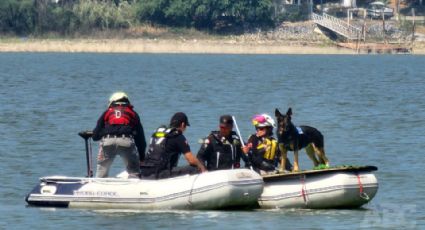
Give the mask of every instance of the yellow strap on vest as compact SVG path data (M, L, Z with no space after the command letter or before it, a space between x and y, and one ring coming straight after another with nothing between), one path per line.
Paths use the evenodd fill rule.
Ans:
M166 134L163 132L156 132L155 135L155 137L162 138L160 137L165 137Z
M265 151L263 157L268 160L274 160L277 150L277 141L273 139L269 139L265 138L264 141L257 146L257 149L262 149Z

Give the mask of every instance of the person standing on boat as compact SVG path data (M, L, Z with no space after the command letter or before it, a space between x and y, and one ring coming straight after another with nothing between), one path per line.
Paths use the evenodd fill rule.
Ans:
M169 127L162 126L157 129L151 138L145 162L142 164L141 169L142 178L151 179L159 179L188 174L195 174L207 171L205 167L193 154L186 138L183 134L186 130L187 126L190 126L188 118L184 112L177 112L171 118ZM189 165L181 167L177 167L179 158L182 153Z
M234 122L232 116L228 115L224 115L219 118L219 131L212 131L208 137L204 139L204 141L198 152L197 157L202 163L204 163L209 171L213 170L232 169L236 168L240 168L240 162L241 158L245 160L245 165L248 165L247 159L245 155L242 151L241 143L240 139L236 133L232 131Z
M273 136L273 129L275 126L275 122L272 117L267 114L262 114L253 116L252 122L256 130L256 134L253 134L249 137L247 145L243 149L244 154L248 154L253 167L257 171L262 172L266 172L275 171L280 153L277 140ZM285 170L290 171L292 166L287 158Z
M97 159L97 166L96 177L108 177L110 167L116 155L120 155L126 165L126 169L130 177L140 177L140 165L143 161L145 156L146 142L144 134L144 130L138 114L134 111L132 106L126 93L122 92L116 92L109 98L109 106L100 117L97 122L97 125L93 131L93 141L100 141L99 147L99 151Z

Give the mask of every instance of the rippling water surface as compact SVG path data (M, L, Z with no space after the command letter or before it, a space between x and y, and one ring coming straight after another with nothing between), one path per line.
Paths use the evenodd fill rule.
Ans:
M293 228L297 229L424 228L424 162L423 151L425 147L425 56L366 56L250 55L208 55L64 54L2 53L0 57L0 94L2 105L0 112L0 217L0 229L25 229L32 225L39 229L88 229L97 226L109 229L123 229L125 225L133 229L172 228L180 229L243 228L274 229ZM194 153L200 148L197 140L216 128L218 117L225 113L234 114L245 138L254 131L249 119L256 113L273 113L276 107L284 112L289 106L294 110L293 121L299 125L303 124L315 126L324 133L327 154L333 165L349 164L378 166L379 191L373 201L362 209L352 210L289 210L217 211L99 211L27 207L24 198L41 176L54 175L85 176L85 157L83 141L76 135L79 131L94 128L97 119L106 106L109 95L116 90L125 90L141 116L147 138L158 125L167 123L174 112L183 111L188 114L191 125L186 134ZM310 168L311 164L303 153L300 164L302 168ZM112 171L118 173L122 168L122 163L117 158Z

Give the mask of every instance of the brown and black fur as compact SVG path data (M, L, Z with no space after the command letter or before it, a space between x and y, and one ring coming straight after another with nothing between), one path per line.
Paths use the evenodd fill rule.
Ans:
M281 162L281 166L286 164L287 151L294 151L294 164L293 171L299 171L298 156L298 151L306 147L306 152L309 157L313 162L315 167L322 163L329 166L329 162L325 154L324 145L324 138L320 131L313 127L307 126L301 126L297 127L293 124L291 120L292 114L292 110L290 107L284 116L278 109L275 110L275 114L278 125L278 129L277 133L279 145L282 155Z

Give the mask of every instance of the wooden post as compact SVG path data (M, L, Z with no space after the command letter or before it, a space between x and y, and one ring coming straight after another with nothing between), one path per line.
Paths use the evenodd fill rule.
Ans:
M413 7L412 9L413 22L412 31L411 46L411 50L413 53L413 49L415 37L415 10Z
M366 32L366 16L367 18L366 14L366 10L363 10L364 14L363 15L363 29L362 27L363 33L363 40L365 44Z
M385 44L387 44L386 36L384 35L386 35L385 24L385 20L384 9L382 9L382 16L383 30L383 39Z
M359 44L361 35L360 37L360 33L357 33L357 37L356 48L357 55L358 54L360 53L360 49Z
M309 3L309 19L311 20L312 19L313 7L313 0L310 0Z
M400 4L400 0L396 0L396 20L399 21L400 21L399 12Z
M347 24L350 25L350 9L347 9Z

